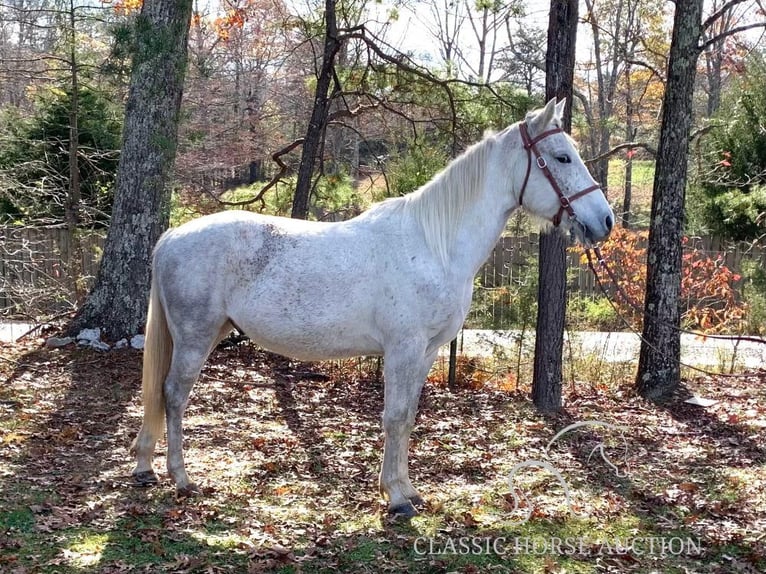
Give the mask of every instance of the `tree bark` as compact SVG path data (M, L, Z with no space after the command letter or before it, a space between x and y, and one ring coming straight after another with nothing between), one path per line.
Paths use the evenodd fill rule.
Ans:
M325 35L323 56L318 76L313 109L304 141L301 159L297 176L296 188L290 217L306 219L309 213L309 205L314 167L322 142L322 137L326 126L330 103L329 93L336 56L341 46L338 36L336 17L336 0L325 0Z
M632 181L632 157L634 150L629 150L627 155L624 175L625 177L623 192L622 215L622 225L625 229L629 229L631 224ZM635 140L636 130L633 125L634 109L631 79L631 67L628 65L625 72L625 77L626 89L625 93L626 105L626 141L630 142Z
M68 249L67 274L75 300L78 305L82 303L84 292L82 285L82 247L78 230L80 218L81 188L78 157L79 145L79 73L76 46L76 17L74 0L70 0L68 15L69 19L68 39L69 45L70 87L72 92L70 101L69 120L68 164L69 170L69 187L65 203L65 220L67 228Z
M131 79L126 107L122 150L118 169L112 217L96 282L87 299L68 329L71 333L85 327L102 327L107 339L117 339L141 332L145 323L150 280L150 266L152 250L161 233L167 228L169 219L170 189L168 185L176 153L178 121L187 60L187 43L192 11L192 0L146 0L135 22L135 41Z
M672 393L680 383L680 299L684 205L687 174L687 158L693 110L693 92L702 26L701 22L703 0L676 0L674 21L668 68L668 77L663 103L663 113L656 165L647 256L647 279L642 340L637 378L637 389L642 396L654 400L661 399Z
M540 236L538 306L532 397L537 409L545 412L556 411L561 407L562 362L564 325L566 302L566 238L556 231ZM546 65L546 99L567 97L567 102L562 127L567 131L571 131L571 114L578 8L578 0L551 0Z
M707 112L707 117L712 117L718 110L720 106L723 80L722 77L723 45L723 41L712 45L709 50L706 63L708 87Z

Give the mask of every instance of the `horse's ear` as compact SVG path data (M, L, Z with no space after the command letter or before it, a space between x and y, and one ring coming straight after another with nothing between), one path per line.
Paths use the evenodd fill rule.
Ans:
M556 117L560 122L563 118L567 99L565 97L556 104Z
M527 121L530 133L533 137L545 131L556 115L557 109L556 99L552 98L543 109L527 116Z

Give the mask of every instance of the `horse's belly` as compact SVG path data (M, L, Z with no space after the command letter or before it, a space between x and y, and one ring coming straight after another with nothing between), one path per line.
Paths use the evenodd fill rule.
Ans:
M299 360L310 361L338 359L366 355L383 355L381 344L372 337L356 329L350 330L337 327L328 327L324 329L294 328L285 324L279 325L271 324L271 328L262 323L249 325L246 321L245 325L236 324L258 345L274 353Z

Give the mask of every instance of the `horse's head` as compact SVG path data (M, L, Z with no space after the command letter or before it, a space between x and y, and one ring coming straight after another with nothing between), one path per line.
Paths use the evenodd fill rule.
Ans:
M609 235L615 220L614 214L603 192L589 172L581 158L571 137L561 129L561 120L566 100L557 103L553 98L543 109L530 112L518 126L525 151L527 156L523 179L517 185L519 204L534 215L573 232L579 242L586 246L604 239Z

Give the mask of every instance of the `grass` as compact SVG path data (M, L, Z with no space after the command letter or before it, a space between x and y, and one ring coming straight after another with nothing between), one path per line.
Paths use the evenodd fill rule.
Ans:
M647 227L650 214L654 175L654 162L650 160L632 160L632 198L631 202L632 224L637 227ZM615 209L620 209L623 203L625 179L625 159L613 159L609 162L608 189L608 196Z
M203 496L177 500L166 476L156 489L130 487L131 462L126 449L139 423L140 352L124 351L102 355L79 349L48 350L29 347L2 349L4 383L0 387L0 571L17 573L226 572L412 572L418 574L442 572L695 572L762 571L766 566L763 532L766 527L766 453L758 437L766 424L766 414L758 401L763 375L741 380L687 380L688 391L720 400L707 410L683 404L683 394L663 407L635 398L619 373L603 374L605 366L592 368L574 385L566 384L567 409L554 417L540 416L528 402L525 382L508 387L503 377L462 379L461 387L450 392L435 370L424 392L411 447L411 476L428 501L427 509L409 522L390 519L377 495L377 474L381 458L380 412L383 394L375 360L316 365L294 364L245 346L215 352L195 390L186 417L186 456L190 474L202 484ZM627 443L592 428L578 430L545 449L556 431L581 420L604 420L629 429ZM572 507L567 506L559 480L545 469L528 467L507 480L514 465L527 460L547 461L561 473L571 492ZM512 493L525 493L528 501L517 509ZM155 469L164 465L164 443L160 443ZM601 459L599 447L620 472L619 476Z

